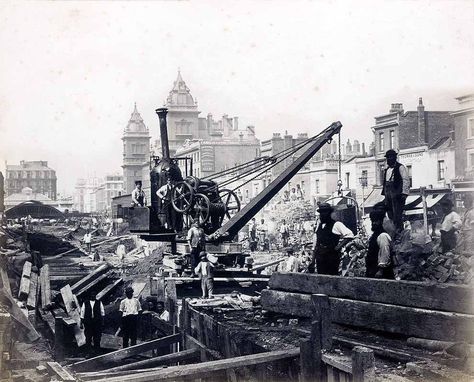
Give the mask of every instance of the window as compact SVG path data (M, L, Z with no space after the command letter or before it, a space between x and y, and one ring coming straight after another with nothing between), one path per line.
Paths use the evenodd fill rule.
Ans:
M394 147L394 130L391 130L389 134L389 141L390 149L393 149Z
M346 172L345 174L346 182L345 181L346 185L346 188L349 189L350 187L350 172Z
M320 192L320 180L318 179L316 179L315 184L315 188L316 194L319 194Z
M474 139L474 118L471 118L467 120L467 138L470 139Z
M379 152L383 152L384 150L384 133L382 132L380 133L379 134Z
M440 181L445 179L445 164L444 160L439 160L438 163L438 180Z
M467 167L471 168L474 167L474 149L469 149L471 150L467 150Z
M408 174L410 182L410 189L412 186L412 167L411 165L407 165L406 167Z

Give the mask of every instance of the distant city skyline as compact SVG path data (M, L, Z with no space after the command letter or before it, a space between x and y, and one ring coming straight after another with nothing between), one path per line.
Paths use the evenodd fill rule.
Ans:
M4 162L16 164L23 160L45 160L57 171L59 193L72 194L76 179L93 174L101 178L109 173L121 173L122 153L121 137L135 103L154 140L158 137L158 119L153 110L162 106L172 86L179 68L198 105L201 114L238 116L241 126L254 125L259 140L270 138L273 132L316 134L337 119L344 124L342 141L357 139L368 144L374 139L370 127L374 125L374 117L388 112L391 103L403 103L404 110L416 110L418 98L422 97L427 110L456 110L456 97L471 93L474 86L474 29L474 3L469 1L441 2L437 1L387 2L363 1L353 8L345 2L191 2L44 2L39 3L5 1L0 4L0 41L3 51L0 69L0 168L4 173Z

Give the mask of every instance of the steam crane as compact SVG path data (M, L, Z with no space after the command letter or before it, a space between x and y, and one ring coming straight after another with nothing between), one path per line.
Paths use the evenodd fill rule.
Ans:
M192 174L192 161L189 168L190 158L170 158L166 119L167 108L156 109L159 119L162 150L162 158L154 157L154 165L150 172L151 186L151 207L132 207L129 212L130 222L130 231L139 234L142 239L149 241L164 241L171 242L173 248L177 242L184 242L183 230L188 222L198 221L205 229L209 242L217 244L232 240L238 233L291 179L326 143L330 143L334 135L340 133L342 125L339 121L333 123L316 136L296 146L294 150L285 156L264 157L236 167L240 169L247 167L251 169L247 174L256 174L250 180L254 179L295 152L305 150L299 157L242 209L240 209L240 202L233 190L221 188L223 184L229 184L229 180L222 182L220 187L216 180L206 178L200 179L193 176L183 177L179 163L183 161L186 174ZM170 198L167 204L159 200L156 192L165 184L170 180L172 185ZM259 168L264 170L258 173ZM230 173L228 169L223 172Z

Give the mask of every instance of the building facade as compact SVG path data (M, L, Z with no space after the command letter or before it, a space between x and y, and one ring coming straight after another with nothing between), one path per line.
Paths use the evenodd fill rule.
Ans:
M456 98L459 104L459 109L451 113L454 120L455 156L455 172L456 178L454 182L455 190L461 192L474 192L474 93Z
M55 170L49 167L47 161L43 161L21 161L19 165L10 165L6 164L5 192L7 197L13 194L20 194L25 187L32 189L33 193L41 194L46 196L52 200L56 200L57 196L57 179Z
M122 137L123 145L123 191L128 194L132 192L135 186L135 181L141 180L144 187L149 187L150 143L150 136L149 131L137 109L136 103L131 117L125 129Z
M454 121L449 111L426 111L421 97L419 101L416 111L404 111L402 104L398 103L392 104L388 114L375 117L375 125L371 127L374 134L375 152L375 159L377 163L377 185L381 185L385 166L385 152L390 149L396 150L399 154L399 161L408 166L408 171L415 171L415 166L418 167L425 162L426 154L431 148L435 148L439 146L452 136L452 132L454 128ZM434 177L428 179L425 173L422 178L413 176L413 187L416 182L425 184L436 183L439 181ZM446 168L451 165L446 164Z

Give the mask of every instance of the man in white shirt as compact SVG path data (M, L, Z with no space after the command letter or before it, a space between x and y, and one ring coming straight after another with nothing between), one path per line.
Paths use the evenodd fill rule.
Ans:
M379 210L375 210L370 213L371 224L373 233L369 240L369 246L365 262L366 262L366 277L373 278L377 278L394 279L394 273L392 260L391 256L392 240L389 234L384 229L383 223L385 215L385 213Z
M173 229L173 221L172 217L173 209L171 202L172 190L172 183L169 177L166 184L159 188L156 194L161 202L161 206L162 210L165 214L166 224L165 222L165 227L169 229Z
M206 297L213 298L213 271L214 265L207 258L207 254L204 250L200 254L200 258L201 260L198 265L195 269L195 273L199 275L201 279L202 297L204 300Z
M341 222L333 220L331 215L334 210L330 204L326 203L320 203L318 210L320 217L320 221L314 235L313 246L313 257L310 265L308 268L309 273L314 273L314 266L316 262L317 274L338 275L339 269L339 265L341 256L340 251L346 244L354 238L353 232Z
M285 247L288 245L289 232L289 228L285 220L283 220L279 230L282 242L282 246Z
M103 319L105 315L105 311L102 302L96 300L96 292L91 292L87 297L83 303L80 310L81 328L84 328L84 332L86 339L86 346L91 349L93 341L94 348L99 349L100 345L103 323Z
M147 205L146 195L144 191L142 189L142 182L138 180L139 181L135 181L135 185L136 185L135 189L133 190L131 194L132 200L132 205L135 206L141 206L143 207Z
M268 227L264 219L261 219L261 221L260 225L257 226L257 232L259 241L259 245L261 249L261 250L265 250L267 246L266 244L266 240L268 231Z
M85 235L84 236L83 241L86 246L87 251L90 253L91 251L91 246L92 234L87 230Z
M287 254L288 258L285 262L285 271L288 272L295 273L299 271L299 269L300 263L298 259L294 254L294 250L291 248L287 250Z
M461 230L462 224L461 218L453 209L453 203L450 199L446 199L441 202L441 204L444 215L441 225L440 234L441 232L441 247L443 254L455 248L457 243L457 231Z
M402 215L406 199L409 193L410 187L410 181L407 168L397 161L397 152L391 148L385 154L387 165L387 167L384 172L382 193L385 197L385 201L387 208L388 217L393 221L398 232L402 231L403 229Z
M126 287L126 298L121 301L119 310L122 315L122 324L123 344L123 348L129 347L129 340L131 346L136 345L137 337L138 316L142 310L140 302L136 298L132 297L134 292L132 287Z
M203 229L198 222L194 222L189 230L187 234L187 240L190 247L191 264L192 276L193 278L195 275L194 270L199 262L199 258L200 254L205 248L205 234Z

